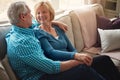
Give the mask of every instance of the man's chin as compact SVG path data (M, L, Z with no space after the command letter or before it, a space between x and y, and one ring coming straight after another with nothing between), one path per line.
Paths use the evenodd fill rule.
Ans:
M46 22L42 22L39 24L43 24L44 25L48 23Z
M43 21L45 22L40 22L40 24L46 25L50 23L47 21Z

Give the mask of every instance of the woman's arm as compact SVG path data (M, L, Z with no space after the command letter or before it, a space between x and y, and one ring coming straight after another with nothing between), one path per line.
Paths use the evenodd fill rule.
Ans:
M46 52L44 54L48 57L54 60L59 60L63 61L67 60L74 59L74 56L75 52L70 52L57 50L54 49L46 38L42 37L44 38L40 38L39 40L41 44L42 49ZM58 44L58 46L59 46L59 45Z
M72 52L77 52L77 51L74 46L73 46L68 38L63 30L57 27L55 27L57 31L58 31L60 36L64 38L67 45L67 49L66 47L67 51Z
M64 36L65 41L66 39L67 45L67 50L71 52L77 52L77 51L74 46L73 46L68 38L64 32L62 30L61 34L62 32L62 36Z
M70 41L67 37L65 33L61 30L60 29L62 36L64 36L65 39L67 43L67 47L68 51L72 52L76 52L75 56L74 54L74 59L75 59L84 63L89 66L92 64L92 57L90 55L83 53L77 53L77 51L72 45Z

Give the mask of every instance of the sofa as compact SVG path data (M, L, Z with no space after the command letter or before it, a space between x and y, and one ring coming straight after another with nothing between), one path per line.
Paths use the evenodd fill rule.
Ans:
M97 26L97 22L96 15L101 16L105 16L104 13L104 11L101 5L99 4L95 4L91 5L88 5L81 7L78 9L71 10L67 10L62 13L58 15L56 15L55 20L63 23L67 25L68 27L68 31L66 33L67 36L70 40L72 44L77 50L77 51L81 53L85 53L89 54L94 57L95 56L103 55L107 55L110 56L113 61L118 68L119 70L120 68L120 54L119 50L115 50L115 52L112 51L108 52L104 52L100 51L103 49L101 47L97 47L93 46L97 41L97 32L98 34ZM7 47L5 39L5 35L10 31L10 23L6 24L2 23L4 24L0 25L0 80L18 80L17 77L11 67L7 58L7 54L6 56L7 50L6 52ZM89 29L88 27L89 25ZM87 32L86 30L87 28Z
M87 53L94 57L95 56L103 55L107 55L110 56L114 63L118 68L120 71L120 47L119 43L120 39L119 35L120 31L119 32L120 26L120 18L118 21L116 18L110 19L105 17L104 11L102 6L99 4L91 4L93 5L88 5L78 8L80 9L69 10L64 12L63 14L56 16L56 21L59 21L67 25L68 27L68 32L67 30L66 34L72 43L75 48L76 48L78 52L83 53ZM118 26L113 28L112 28L111 24L116 25L116 22ZM107 38L104 34L107 34L110 33L108 39ZM101 45L100 43L98 44L99 39L100 37L103 38L99 40L101 40ZM118 34L115 34L116 32L117 29ZM105 29L104 26L108 26ZM107 32L105 31L111 31L109 32L105 33ZM99 28L103 28L104 29L99 29ZM101 27L97 27L100 26L101 24ZM109 47L108 45L109 43ZM101 18L103 19L100 19ZM108 20L105 20L106 19ZM104 25L103 24L104 22ZM108 29L110 30L107 30Z

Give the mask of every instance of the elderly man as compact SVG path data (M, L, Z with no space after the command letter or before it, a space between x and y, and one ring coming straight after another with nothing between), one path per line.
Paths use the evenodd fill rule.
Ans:
M8 15L11 25L12 23L12 28L10 32L6 35L8 59L10 63L11 66L19 78L21 80L106 80L95 71L90 67L86 65L81 63L81 62L76 60L60 61L54 61L46 57L45 58L44 52L41 48L39 40L35 37L34 31L37 31L31 28L33 27L29 27L32 25L32 17L31 12L29 8L26 4L26 3L19 1L20 2L15 2L11 4L8 10Z

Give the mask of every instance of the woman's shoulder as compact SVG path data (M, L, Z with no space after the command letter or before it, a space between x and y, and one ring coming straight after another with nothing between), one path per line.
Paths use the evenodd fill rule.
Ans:
M48 34L43 30L39 28L40 29L36 29L35 32L35 36L40 39L40 38L47 37Z
M62 33L64 33L64 31L57 25L53 25L54 28L58 31Z

